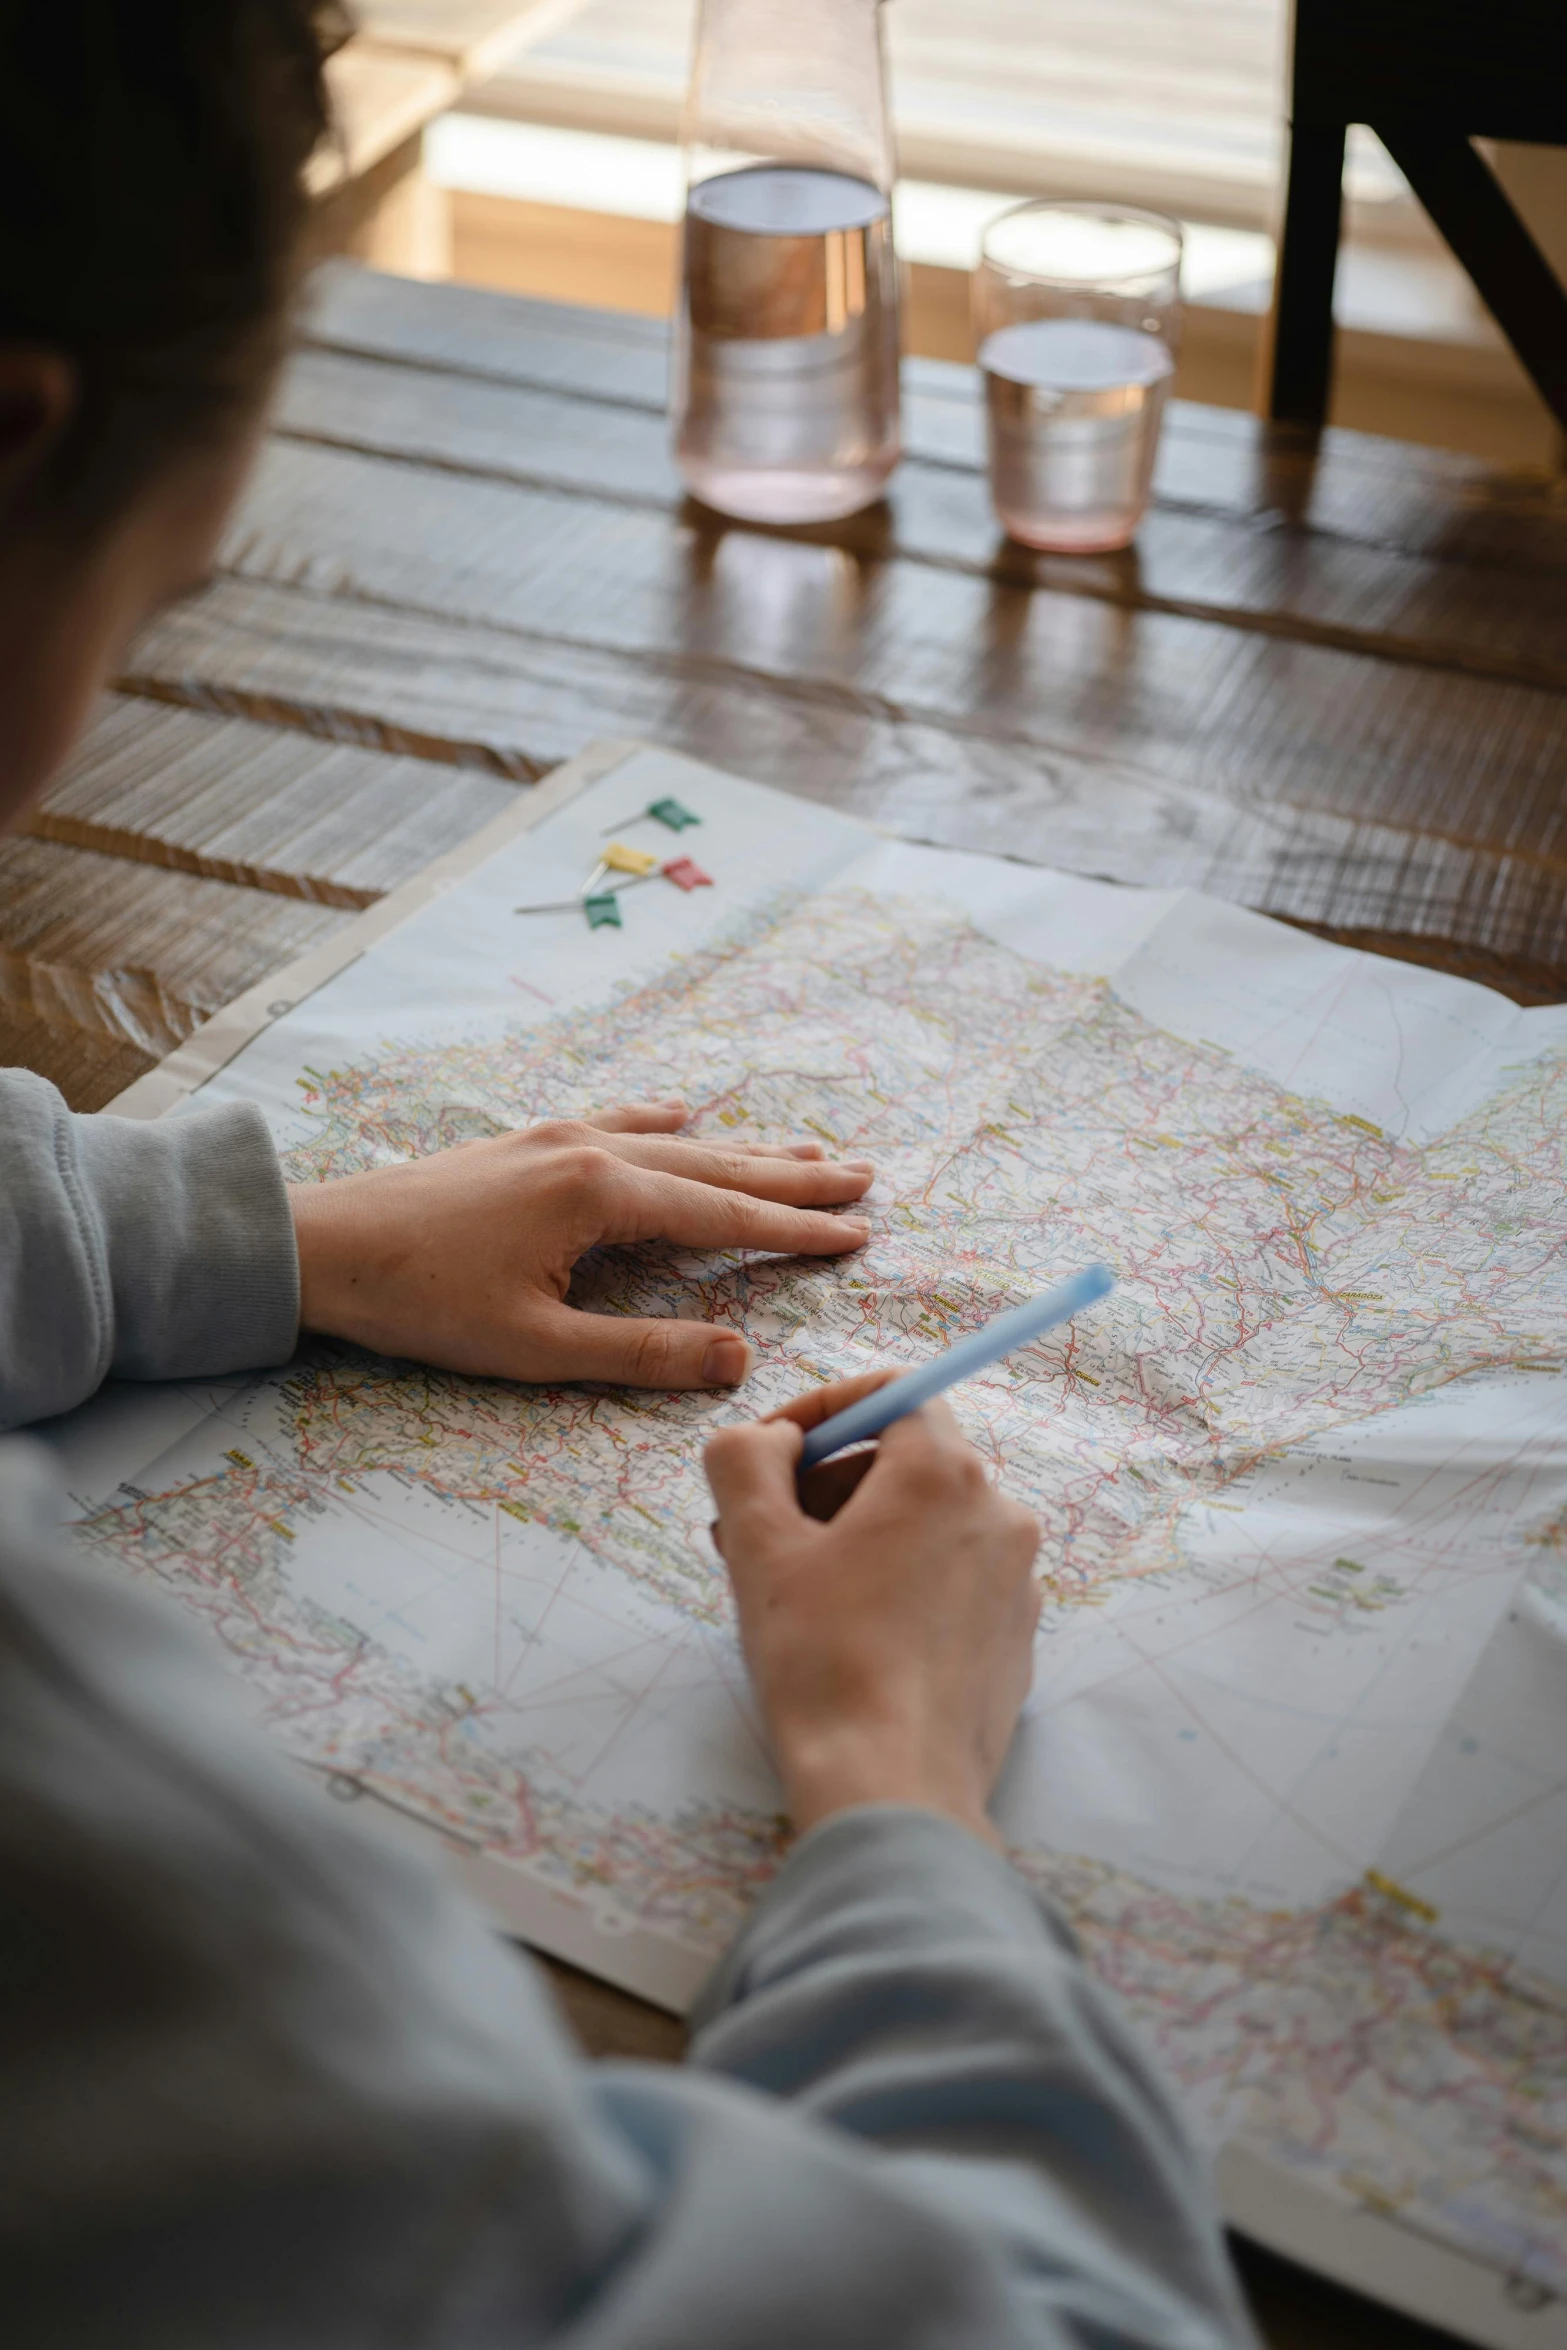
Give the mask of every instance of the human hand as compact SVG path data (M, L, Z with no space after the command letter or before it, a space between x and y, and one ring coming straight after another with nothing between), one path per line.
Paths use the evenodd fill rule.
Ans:
M819 1144L741 1145L680 1138L684 1103L635 1104L576 1121L553 1121L330 1182L289 1187L301 1265L301 1321L306 1327L461 1372L539 1382L590 1380L672 1389L738 1384L750 1366L745 1338L722 1326L671 1318L640 1319L579 1311L565 1304L573 1267L594 1246L660 1239L693 1249L743 1248L794 1254L837 1254L863 1245L869 1225L820 1211L861 1197L873 1178L868 1160L828 1162Z
M723 1429L706 1447L706 1469L719 1512L713 1533L734 1584L744 1655L763 1710L791 1817L800 1831L840 1810L865 1802L904 1802L946 1814L994 1843L986 1807L1030 1684L1039 1595L1031 1573L1040 1531L1031 1512L997 1492L945 1403L929 1404L884 1432L870 1467L828 1524L805 1514L795 1492L802 1433L897 1375L889 1371L819 1389L762 1422Z

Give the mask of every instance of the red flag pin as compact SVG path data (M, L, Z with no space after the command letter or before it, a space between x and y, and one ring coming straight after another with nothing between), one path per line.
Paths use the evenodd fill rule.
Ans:
M702 886L713 886L712 877L687 856L667 861L662 867L664 875L682 889L689 891Z

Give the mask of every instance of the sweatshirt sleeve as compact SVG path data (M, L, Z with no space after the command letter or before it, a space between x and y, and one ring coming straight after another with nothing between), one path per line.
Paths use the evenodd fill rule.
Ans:
M1005 2255L1020 2341L1106 2344L1231 2344L1253 2340L1228 2260L1207 2171L1159 2073L1113 2001L1088 1976L1069 1925L1002 1857L953 1823L924 1811L879 1806L837 1815L801 1841L704 1995L694 2061L787 2102L794 2111L881 2150L909 2193L980 2228Z
M1235 2350L1253 2340L1228 2269L1204 2170L1151 2066L1082 1969L1067 1932L999 1858L952 1824L895 1808L844 1814L805 1840L763 1900L711 1992L691 2064L587 2064L573 2047L538 1976L416 1857L372 1834L244 1728L232 1685L161 1605L61 1556L37 1448L0 1443L0 2111L0 2226L8 2350L231 2350L415 2341L433 2350L961 2350Z
M287 1196L264 1119L249 1105L226 1106L156 1123L69 1112L55 1088L31 1072L0 1070L0 1430L61 1412L87 1398L111 1373L130 1380L212 1375L285 1361L296 1340L298 1312L297 1254Z

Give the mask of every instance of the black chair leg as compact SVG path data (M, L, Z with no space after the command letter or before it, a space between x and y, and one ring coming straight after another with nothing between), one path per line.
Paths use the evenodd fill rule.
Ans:
M1341 220L1346 125L1296 121L1292 129L1285 213L1276 274L1267 412L1271 418L1320 428L1326 419L1333 359L1333 294Z
M1467 138L1456 132L1378 123L1375 128L1432 220L1465 270L1557 419L1567 429L1567 295L1495 177Z

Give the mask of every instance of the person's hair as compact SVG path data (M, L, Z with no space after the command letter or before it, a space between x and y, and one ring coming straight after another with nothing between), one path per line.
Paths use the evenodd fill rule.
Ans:
M185 447L218 436L264 395L283 342L306 207L302 168L329 126L323 61L349 29L336 0L0 0L0 342L62 352L76 370L79 400L35 490L50 518L92 528L122 508Z

